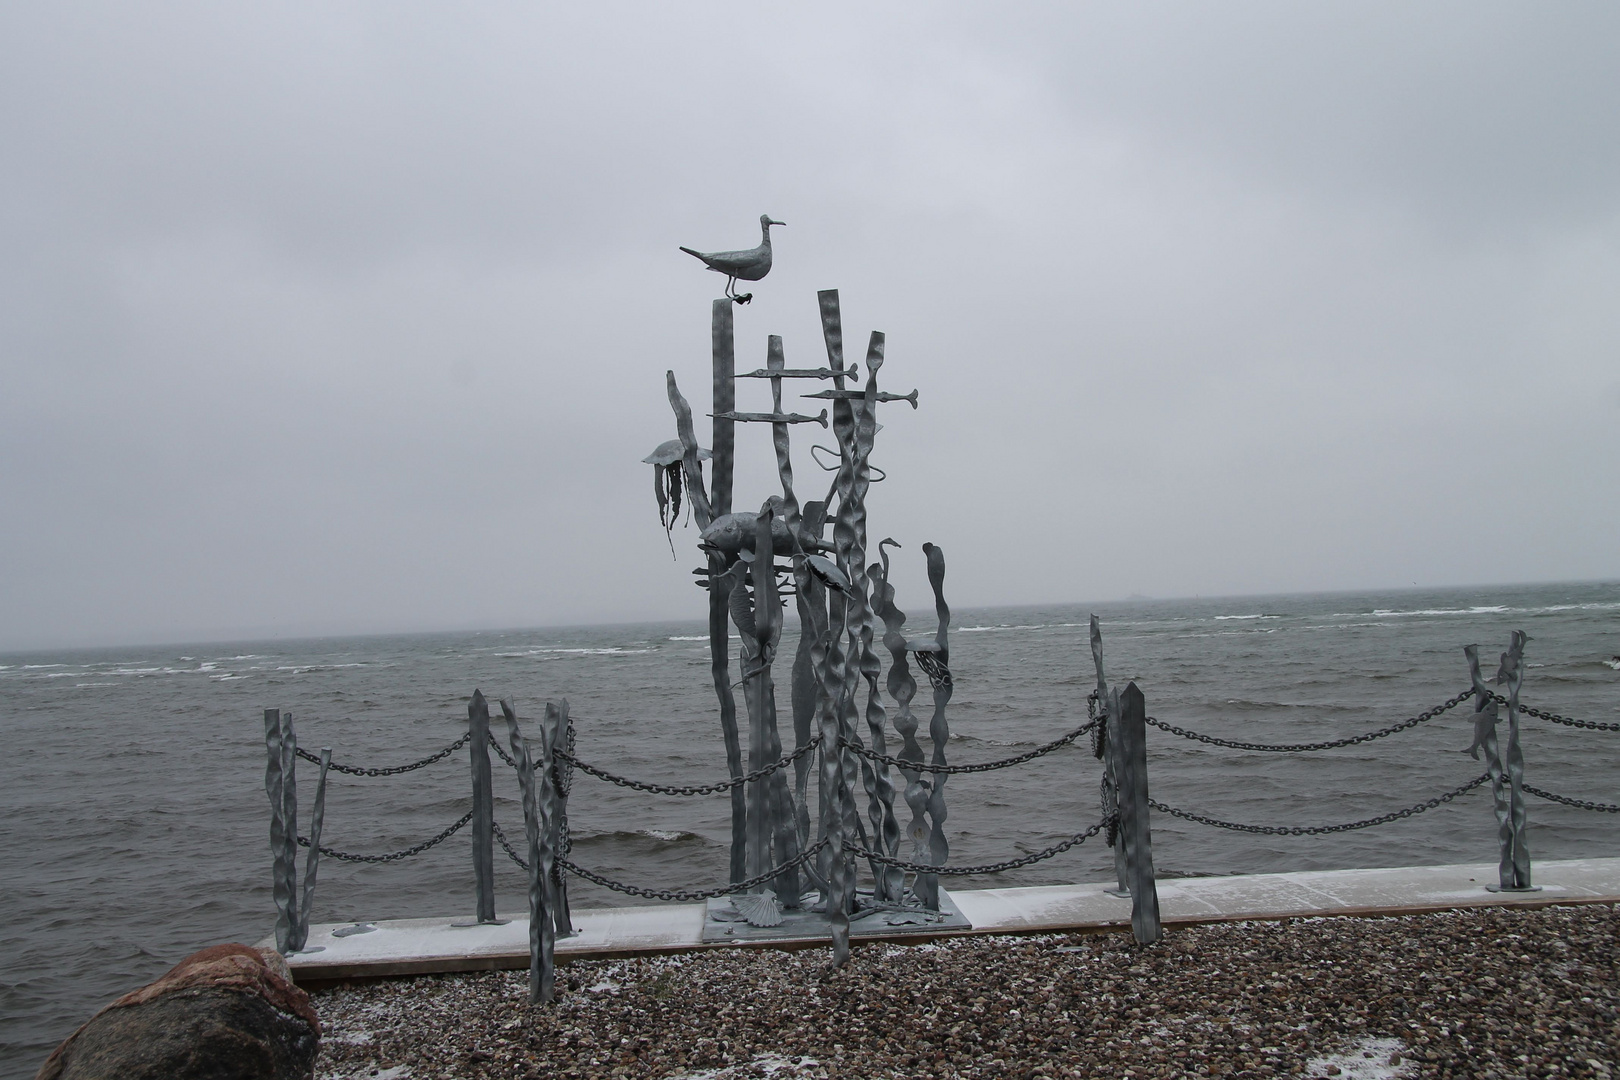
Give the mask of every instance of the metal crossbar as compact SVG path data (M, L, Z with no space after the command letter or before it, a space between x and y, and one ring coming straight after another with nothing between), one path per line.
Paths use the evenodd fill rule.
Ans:
M1486 773L1454 789L1434 798L1407 808L1364 820L1328 826L1265 826L1230 822L1178 809L1150 798L1149 805L1155 810L1180 818L1215 827L1237 831L1268 835L1316 835L1337 833L1361 829L1416 815L1448 802L1490 780L1490 774Z

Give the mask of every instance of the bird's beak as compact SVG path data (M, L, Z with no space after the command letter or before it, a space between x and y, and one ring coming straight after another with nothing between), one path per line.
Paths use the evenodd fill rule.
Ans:
M768 224L772 225L785 227L785 222L774 220L769 220Z

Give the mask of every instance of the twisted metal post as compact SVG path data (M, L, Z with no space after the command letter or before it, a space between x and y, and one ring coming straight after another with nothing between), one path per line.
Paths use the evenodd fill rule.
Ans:
M841 715L845 691L843 637L848 628L847 603L841 591L829 591L826 617L817 619L817 641L826 643L813 648L818 670L818 711L822 741L821 766L821 863L827 888L823 906L828 921L835 968L847 963L850 955L849 918L855 899L855 870L852 857L843 849L847 833L855 818L853 802L854 756L845 751ZM830 370L844 372L841 317L837 290L821 290L817 295ZM842 390L844 375L836 375L833 383ZM845 480L842 462L835 486ZM841 456L848 454L841 441Z
M270 842L273 859L272 873L273 897L278 911L274 929L277 951L284 955L296 951L295 939L298 925L298 898L296 890L296 865L297 843L295 771L297 756L291 715L276 709L265 709L264 716L267 757L265 785L271 808Z
M543 730L551 759L549 779L553 793L553 812L547 842L554 855L561 855L568 840L567 799L569 787L564 780L564 771L570 766L564 756L570 728L568 700L563 698L557 702L547 702L543 724ZM572 922L566 880L560 865L554 865L549 883L551 909L555 935L560 938L573 936L575 932Z
M328 747L321 747L319 761L320 768L312 811L301 903L299 907L296 932L289 943L294 951L302 950L307 943L310 916L316 885L320 854L320 841L323 825L327 778L331 763L332 750Z
M547 868L543 866L542 837L544 827L536 781L536 768L529 740L522 736L515 712L503 702L503 714L508 727L508 737L519 781L524 814L527 863L523 865L528 875L529 942L530 950L529 985L531 1005L551 1001L554 981L554 927L547 903Z
M1519 757L1519 778L1512 777L1500 748L1497 730L1499 714L1495 696L1489 689L1481 672L1477 644L1464 647L1475 695L1474 738L1468 752L1477 759L1483 749L1492 787L1494 812L1497 819L1500 851L1499 882L1491 891L1526 891L1530 889L1528 854L1524 849L1520 832L1524 819L1523 797L1517 786L1522 782L1522 753ZM1520 852L1523 852L1524 878L1519 877ZM1517 731L1515 723L1509 730L1515 744Z

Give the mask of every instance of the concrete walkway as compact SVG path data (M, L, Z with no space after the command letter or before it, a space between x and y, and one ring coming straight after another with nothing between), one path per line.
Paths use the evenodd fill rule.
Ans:
M1323 916L1407 914L1474 907L1620 902L1620 858L1546 861L1533 866L1540 892L1508 894L1486 891L1498 879L1495 863L1160 880L1158 884L1162 921L1169 926L1208 922ZM353 978L528 967L528 918L513 917L501 925L457 925L471 920L463 917L311 925L307 949L287 958L300 984ZM950 892L952 898L973 929L903 935L905 941L973 934L1116 930L1129 927L1130 900L1105 893L1106 883ZM742 944L704 944L705 903L575 910L576 935L556 942L558 961L723 947L802 947L822 944L821 938L792 938ZM857 941L882 938L858 934Z

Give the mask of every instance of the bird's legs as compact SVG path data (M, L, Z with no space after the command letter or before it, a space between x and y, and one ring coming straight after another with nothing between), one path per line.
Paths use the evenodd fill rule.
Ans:
M725 296L729 299L738 304L746 304L751 302L752 297L752 293L742 294L738 294L735 290L735 277L728 276L727 287L726 285Z

